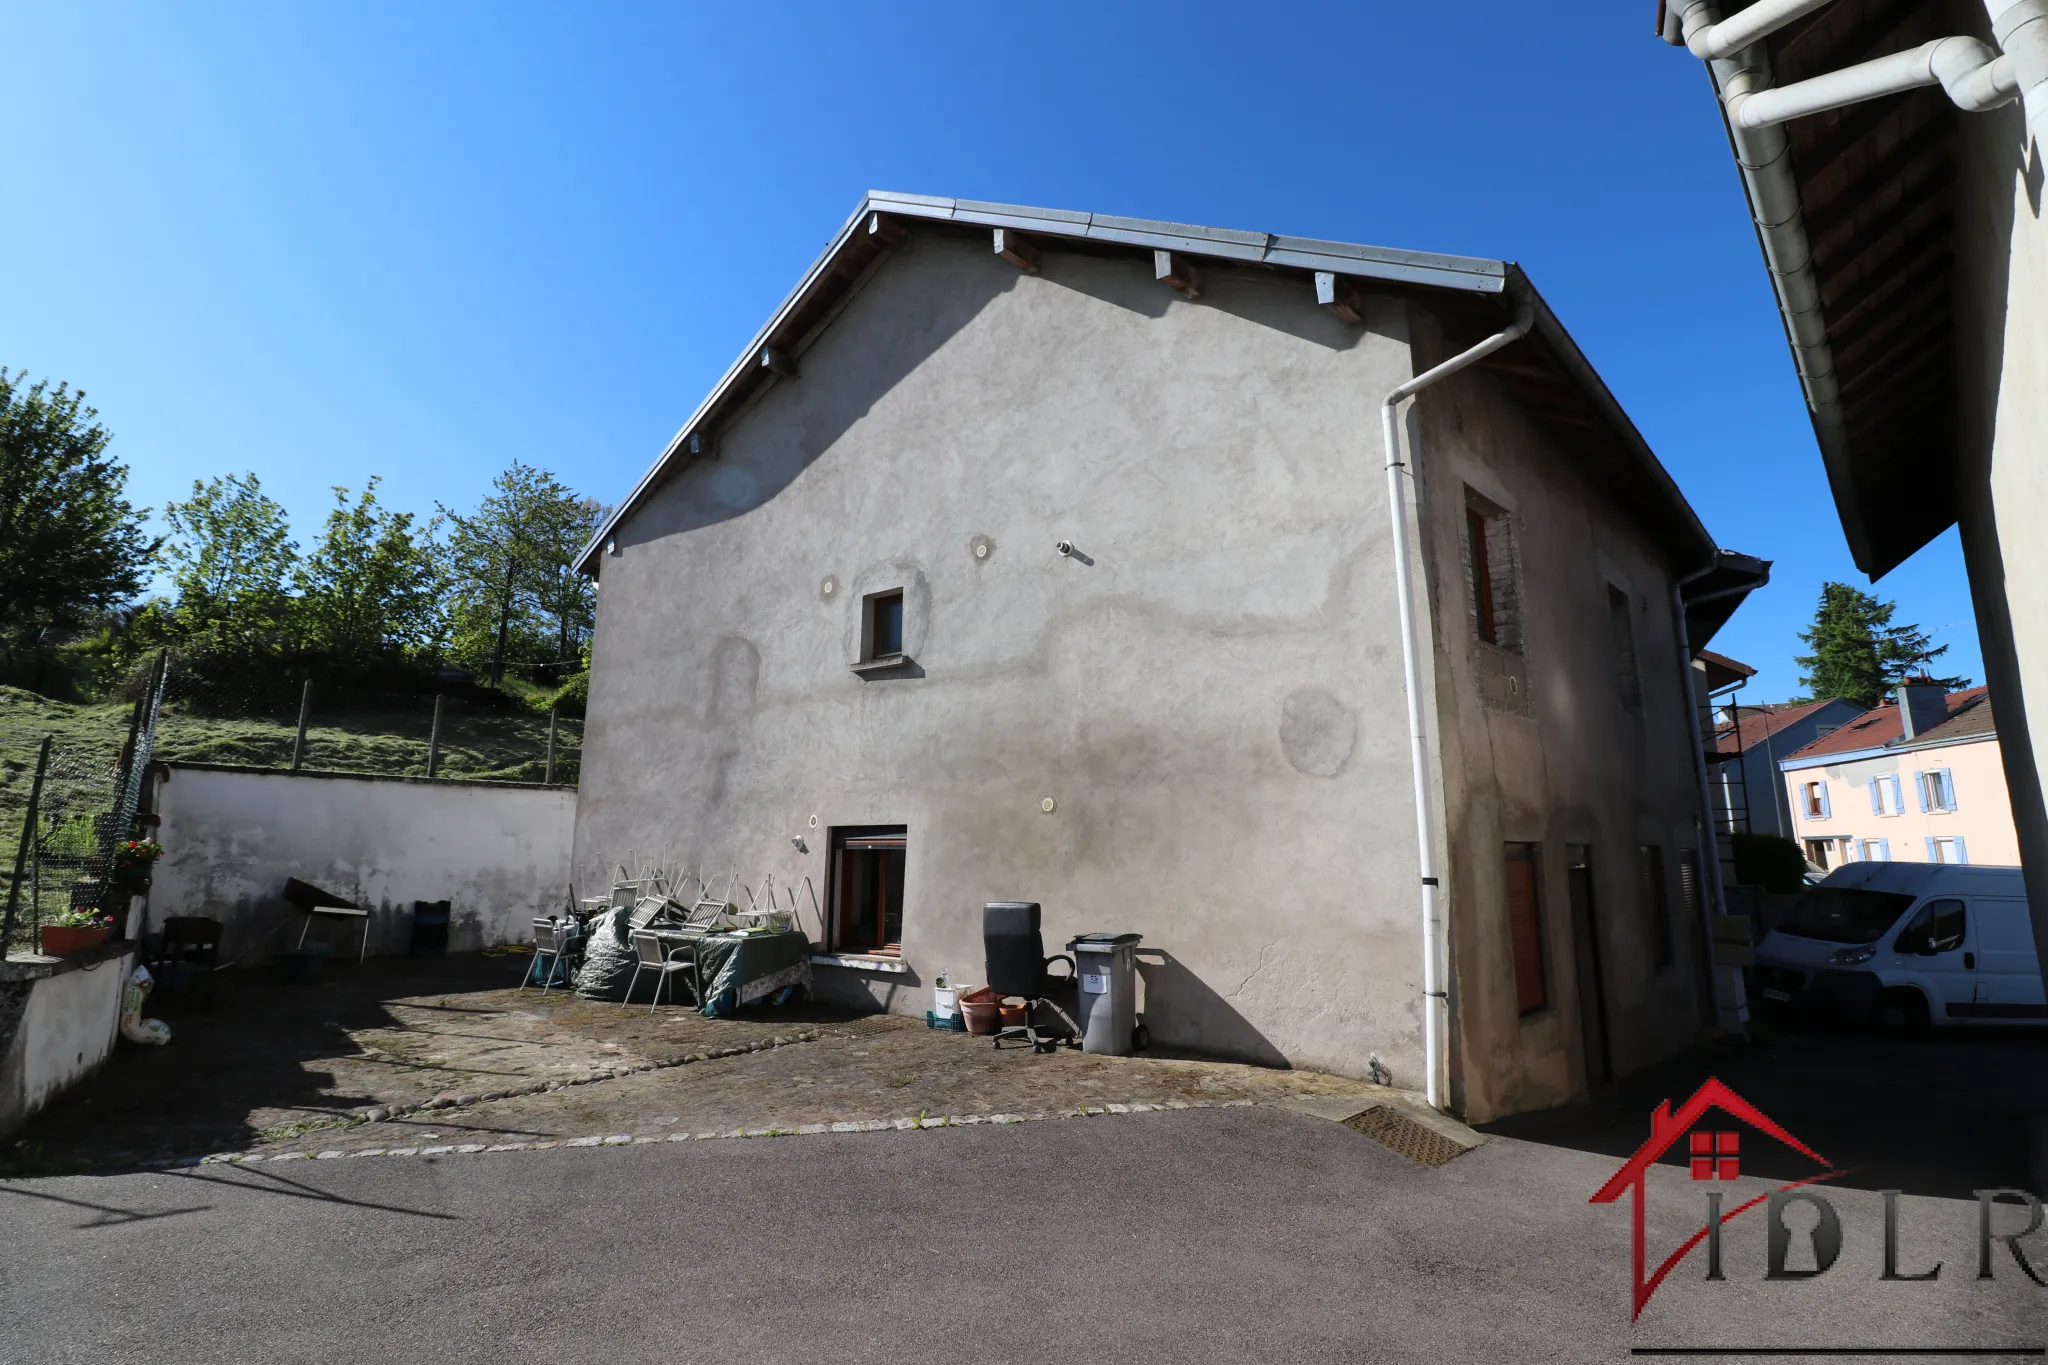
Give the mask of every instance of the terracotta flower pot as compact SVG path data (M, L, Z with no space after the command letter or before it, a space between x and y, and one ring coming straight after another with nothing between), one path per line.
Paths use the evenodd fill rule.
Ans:
M88 926L43 926L40 930L40 945L44 956L65 957L96 947L111 935L111 925Z
M1001 1024L1007 1027L1024 1026L1028 1021L1029 1006L1025 1003L1012 1004L1002 1003L999 1008Z
M992 989L984 988L959 997L959 1007L968 1033L980 1035L992 1035L998 1031L998 999Z

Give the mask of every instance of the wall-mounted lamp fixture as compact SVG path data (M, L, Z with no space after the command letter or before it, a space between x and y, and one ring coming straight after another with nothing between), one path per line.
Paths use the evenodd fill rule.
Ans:
M791 843L795 850L800 853L807 853L808 849L806 841L803 835L799 834L791 837Z

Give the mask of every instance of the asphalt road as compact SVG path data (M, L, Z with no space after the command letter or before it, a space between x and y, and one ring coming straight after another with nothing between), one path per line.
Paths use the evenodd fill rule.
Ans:
M1695 1252L1630 1328L1628 1205L1585 1202L1615 1168L1611 1157L1503 1139L1430 1171L1333 1122L1261 1108L1156 1113L944 1131L831 1135L425 1158L380 1158L0 1183L0 1357L21 1362L319 1362L948 1361L1513 1361L1626 1359L1629 1346L1794 1344L2041 1345L2048 1337L2048 1299L2001 1256L1993 1281L1975 1279L1975 1204L1910 1196L1902 1202L1903 1270L1948 1262L1937 1282L1880 1283L1880 1196L1853 1188L1832 1193L1845 1231L1841 1262L1817 1281L1763 1283L1761 1210L1728 1226L1725 1283L1705 1284ZM1699 1224L1702 1203L1680 1170L1653 1171L1649 1223L1653 1262Z

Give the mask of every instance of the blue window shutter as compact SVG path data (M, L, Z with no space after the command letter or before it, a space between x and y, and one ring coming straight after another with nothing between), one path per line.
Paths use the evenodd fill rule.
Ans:
M1956 801L1951 771L1947 769L1941 769L1938 775L1941 789L1942 809L1952 811L1956 809Z
M1829 818L1831 814L1829 802L1827 782L1823 781L1817 784L1821 818Z
M1925 840L1926 852L1926 860L1930 863L1937 863L1941 861L1936 839L1932 836L1927 836Z
M1880 861L1890 862L1891 858L1888 838L1878 840L1880 856Z
M1958 864L1968 864L1968 859L1965 841L1962 836L1956 836L1953 842Z
M1928 774L1921 772L1914 772L1916 796L1919 808L1922 813L1927 813L1930 809L1927 797L1928 789L1926 781Z
M1880 785L1881 779L1873 775L1869 783L1869 790L1872 813L1879 815L1883 814L1883 809Z

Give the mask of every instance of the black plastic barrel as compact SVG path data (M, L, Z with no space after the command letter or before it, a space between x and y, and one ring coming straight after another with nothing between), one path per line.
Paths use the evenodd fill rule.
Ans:
M410 953L414 956L441 955L448 951L451 902L444 900L437 902L414 901Z

